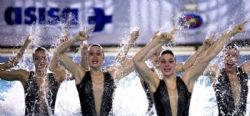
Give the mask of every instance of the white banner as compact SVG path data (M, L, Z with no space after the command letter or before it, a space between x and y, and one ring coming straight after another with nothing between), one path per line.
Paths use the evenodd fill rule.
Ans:
M245 5L243 0L238 1L228 0L231 2L221 2L219 3L225 7L218 7L218 1L199 2L191 4L176 1L158 0L0 0L0 46L17 46L21 45L21 41L26 34L36 35L36 44L41 45L55 45L60 35L64 32L63 27L68 20L70 29L69 30L70 35L75 35L85 25L94 29L88 42L91 43L99 43L103 45L119 45L122 40L129 34L132 29L136 27L140 28L140 37L136 43L139 44L146 44L151 38L153 33L157 31L170 31L174 26L179 25L183 30L177 34L176 41L177 44L183 44L202 43L205 37L207 32L219 32L234 23L243 20L245 15L247 15L244 8L241 7ZM238 38L247 38L250 36L246 35L243 37ZM196 9L192 8L192 5L196 7Z

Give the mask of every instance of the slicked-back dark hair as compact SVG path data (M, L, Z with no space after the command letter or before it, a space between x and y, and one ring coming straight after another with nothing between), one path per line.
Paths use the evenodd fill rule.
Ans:
M230 43L226 45L225 48L228 49L237 49L238 51L238 46L234 43Z
M39 46L41 47L38 47L34 50L33 55L34 57L34 54L38 51L44 51L46 54L48 59L46 60L49 60L49 56L48 52L46 48Z
M37 47L34 51L34 53L38 51L45 51L47 54L47 50L43 47Z
M175 56L172 50L166 49L168 50L164 50L160 53L160 57L161 56L165 54L169 54L173 56Z

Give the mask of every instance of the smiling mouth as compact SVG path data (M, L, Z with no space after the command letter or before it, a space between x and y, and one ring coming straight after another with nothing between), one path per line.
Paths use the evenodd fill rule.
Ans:
M37 65L39 66L43 66L45 65L41 63L39 64Z
M225 63L228 65L234 65L236 63L230 62Z
M97 64L99 62L97 61L92 61L93 64Z
M167 72L168 72L172 69L166 69L165 67L164 71Z

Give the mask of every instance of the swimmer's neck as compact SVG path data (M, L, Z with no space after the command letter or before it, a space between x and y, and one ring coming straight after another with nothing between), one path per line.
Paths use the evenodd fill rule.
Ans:
M236 67L237 69L236 65L230 66L232 65L225 65L225 71L228 73L233 73L231 74L236 73Z
M101 68L99 69L94 69L90 70L91 74L96 75L102 74L103 72Z
M176 79L176 74L173 74L169 76L163 76L163 80L168 81L175 81Z
M42 77L47 75L47 69L43 69L37 70L36 68L35 73L37 76L41 76Z
M102 71L102 68L100 67L95 68L97 67L90 67L90 71L98 71L96 72L101 71Z

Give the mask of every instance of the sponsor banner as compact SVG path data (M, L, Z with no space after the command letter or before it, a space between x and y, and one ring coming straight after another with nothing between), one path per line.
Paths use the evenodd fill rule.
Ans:
M33 35L35 38L35 44L40 45L56 45L61 35L66 32L71 36L75 35L86 26L92 29L88 43L98 43L102 45L119 45L129 34L134 28L140 28L140 36L136 43L137 44L145 44L149 42L153 34L157 31L170 31L174 26L179 27L183 30L177 34L176 44L183 44L202 43L208 31L217 32L224 29L232 23L226 20L227 12L226 9L224 17L219 18L210 13L221 9L218 7L214 7L213 11L202 9L201 11L195 10L185 9L184 4L163 0L0 0L0 46L20 46L24 37L29 34ZM229 21L233 21L242 15L236 15ZM218 19L224 22L225 23L219 23ZM217 29L218 24L220 24L219 31ZM226 1L223 5L227 6ZM198 3L194 5L199 5Z

